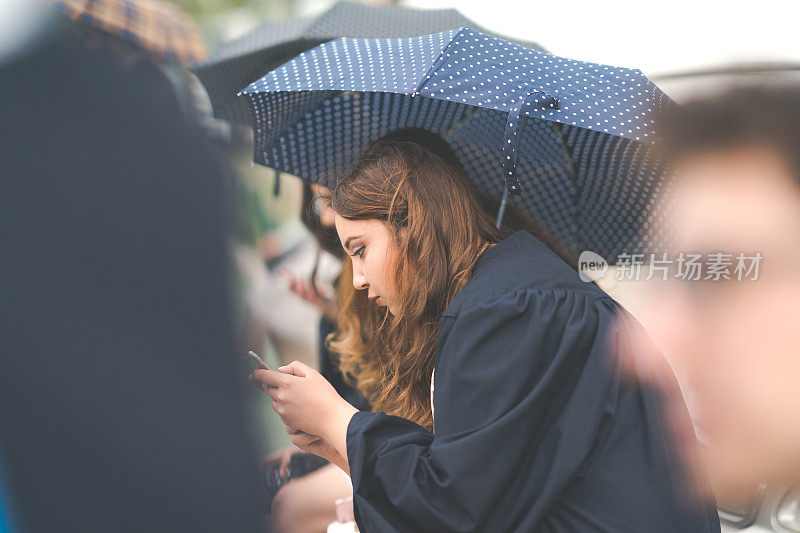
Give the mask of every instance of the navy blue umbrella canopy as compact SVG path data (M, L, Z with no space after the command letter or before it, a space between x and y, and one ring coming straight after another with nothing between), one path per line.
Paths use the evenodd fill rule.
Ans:
M250 123L250 115L247 109L236 96L239 91L268 72L301 53L322 43L341 37L359 37L388 38L417 36L467 26L484 31L472 21L454 9L440 9L424 10L398 6L379 6L344 0L340 0L324 12L316 16L292 18L263 24L244 36L226 44L206 62L193 69L206 88L212 103L216 117L242 122ZM536 43L525 41L514 41L526 47L541 49Z
M342 170L354 163L359 151L385 134L400 128L419 127L438 134L448 141L479 188L492 195L506 194L567 249L577 253L588 248L612 261L618 254L638 252L643 248L641 232L649 206L659 191L665 168L650 152L655 116L673 102L639 71L573 60L534 50L465 27L420 37L389 39L339 38L309 50L248 86L241 94L250 104L254 119L255 162L331 187Z

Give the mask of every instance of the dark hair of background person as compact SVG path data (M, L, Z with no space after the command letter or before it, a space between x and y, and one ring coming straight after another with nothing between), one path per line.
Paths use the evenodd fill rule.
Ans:
M327 227L323 226L314 208L314 203L317 197L312 190L310 183L303 181L303 191L300 215L302 223L307 227L314 237L321 249L329 253L338 259L343 260L345 255L335 226Z
M210 532L259 530L262 506L255 454L246 417L241 378L234 353L223 176L212 150L166 96L150 100L156 88L140 70L125 69L108 49L84 50L73 37L76 27L64 20L38 45L0 68L0 159L3 163L0 190L0 240L3 244L0 283L3 305L0 311L0 446L3 480L20 531Z
M660 155L673 163L694 155L720 150L759 146L775 150L786 163L795 178L800 182L800 87L787 85L773 86L740 86L731 88L719 95L697 99L680 106L674 106L658 120L658 144Z

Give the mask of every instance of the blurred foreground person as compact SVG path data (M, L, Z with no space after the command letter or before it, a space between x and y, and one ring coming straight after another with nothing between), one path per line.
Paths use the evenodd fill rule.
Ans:
M149 98L158 88L122 65L109 49L85 50L72 25L60 21L41 40L0 66L0 158L3 162L0 201L0 240L3 244L0 283L3 305L0 314L0 457L6 501L18 531L132 531L256 531L262 506L235 359L229 304L223 185L219 167L205 142L165 96L154 106Z
M696 276L682 276L675 272L660 294L658 335L669 340L672 362L687 380L698 434L706 446L706 460L718 495L746 488L759 481L775 481L800 478L800 338L798 334L800 280L800 88L738 88L723 95L690 103L664 118L662 129L662 147L675 165L674 195L669 199L677 213L670 228L673 233L669 256L674 260L702 256L703 272Z

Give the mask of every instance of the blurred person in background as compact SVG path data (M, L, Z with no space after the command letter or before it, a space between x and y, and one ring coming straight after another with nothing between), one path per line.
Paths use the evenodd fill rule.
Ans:
M362 393L346 380L339 368L337 359L328 350L325 343L326 337L335 330L337 317L340 310L339 296L350 286L352 277L346 262L340 275L330 284L320 280L318 274L324 253L334 257L340 264L345 259L333 222L333 213L323 197L331 191L321 185L304 183L300 215L303 224L310 231L317 246L313 267L308 277L298 276L291 269L283 267L279 270L293 294L319 309L319 352L318 357L320 373L331 383L340 395L358 409L366 411L369 407ZM275 494L270 513L270 524L275 532L311 533L325 531L328 525L337 519L335 502L352 496L352 486L336 465L328 464L300 477L294 477ZM293 457L307 453L292 445L267 456L261 462L265 469L278 468L281 475L288 475L290 462Z
M666 201L676 211L668 226L670 259L695 253L708 258L720 253L729 261L727 274L717 279L703 271L699 279L686 280L676 274L660 286L659 305L651 333L686 382L696 427L716 492L723 497L749 488L761 481L800 480L800 340L798 336L800 288L800 89L796 87L779 87L741 87L676 108L661 121L661 148L674 166L671 195ZM748 259L743 266L739 262L740 253ZM741 267L748 270L746 279L741 277Z
M352 272L347 272L346 255L341 247L334 223L334 214L325 197L330 194L330 190L322 185L303 183L303 203L301 209L301 219L313 236L318 246L317 256L311 273L307 278L297 277L289 269L283 269L282 274L295 294L318 307L321 314L319 326L319 362L320 372L349 403L362 410L369 408L364 395L347 380L339 368L338 360L334 354L330 353L325 342L328 336L335 331L337 318L341 308L340 299L346 296L349 286L347 279L352 279ZM328 253L340 263L340 273L331 284L318 283L317 274L323 253ZM342 276L347 278L342 285Z

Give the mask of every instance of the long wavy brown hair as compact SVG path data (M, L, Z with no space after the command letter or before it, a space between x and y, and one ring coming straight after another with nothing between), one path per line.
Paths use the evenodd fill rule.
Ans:
M398 301L395 315L369 301L365 290L355 290L352 283L352 262L346 258L339 286L341 309L338 319L338 330L326 339L329 350L338 356L342 373L363 392L374 410L403 417L431 430L433 424L429 396L441 314L471 278L476 261L487 243L497 243L512 230L522 227L536 229L513 208L509 213L510 226L497 230L493 217L485 210L492 202L480 194L447 143L436 135L420 129L405 129L387 135L365 149L353 168L339 180L328 201L338 215L351 220L377 219L385 223L399 250L394 268Z

